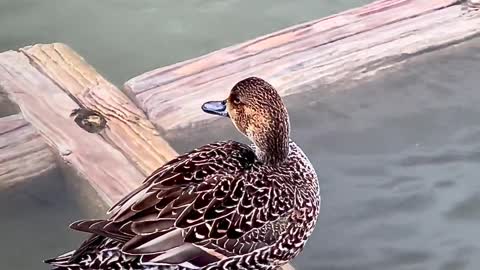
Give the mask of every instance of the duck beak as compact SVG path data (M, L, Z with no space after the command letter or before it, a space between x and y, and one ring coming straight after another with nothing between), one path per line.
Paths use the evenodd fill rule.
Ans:
M202 105L202 110L207 113L221 116L225 117L229 117L227 110L226 104L226 100L222 101L211 101L207 102Z

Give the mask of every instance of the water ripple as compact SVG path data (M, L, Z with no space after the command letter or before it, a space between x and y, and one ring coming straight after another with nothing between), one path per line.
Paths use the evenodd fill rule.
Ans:
M473 195L458 203L451 209L446 213L446 217L450 219L457 220L480 220L480 192Z
M480 163L480 151L470 152L465 152L449 151L451 152L437 154L433 155L412 155L405 158L400 161L397 165L404 167L420 166L437 165L444 165L450 163L471 162Z

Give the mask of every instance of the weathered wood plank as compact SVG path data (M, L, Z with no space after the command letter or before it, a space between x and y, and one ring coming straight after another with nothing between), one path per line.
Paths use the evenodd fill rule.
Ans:
M28 122L24 120L20 114L0 118L0 189L7 188L23 182L34 177L42 174L55 168L56 164L55 156L44 140Z
M41 44L21 49L36 67L54 81L67 93L74 98L76 102L87 108L100 112L107 119L108 127L100 135L122 152L147 176L160 166L177 155L167 142L163 140L151 122L147 120L145 114L123 93L99 74L76 53L65 44Z
M88 180L103 199L109 204L119 199L139 185L144 176L120 151L96 134L86 132L75 123L69 116L73 109L78 108L77 104L56 84L30 64L29 59L22 53L10 51L0 54L0 88L7 93L8 97L19 106L25 119L42 135L45 140L61 157L65 162L79 172L81 176Z
M216 118L201 112L200 107L204 100L224 98L234 83L248 76L257 76L265 78L278 88L281 94L285 96L313 89L317 87L350 82L372 75L383 69L397 65L412 56L440 48L469 39L480 34L480 17L478 11L468 10L456 0L381 0L357 9L350 10L333 16L299 25L191 60L148 72L130 80L125 85L125 90L148 115L149 119L158 127L168 132L180 128L188 127L204 121L209 121Z

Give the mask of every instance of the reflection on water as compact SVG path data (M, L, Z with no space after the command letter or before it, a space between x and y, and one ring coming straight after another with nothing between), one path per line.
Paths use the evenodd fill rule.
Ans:
M401 69L354 86L339 86L334 89L320 89L314 93L286 99L293 127L293 137L303 148L315 166L321 180L322 196L322 208L318 226L305 250L295 263L298 270L366 269L438 269L443 270L476 269L480 267L480 119L480 97L478 71L480 67L480 38L456 47L413 59ZM226 120L220 120L197 133L193 139L170 136L176 149L186 150L209 141L230 138L242 139Z
M191 58L302 22L323 17L350 8L363 5L373 0L338 0L334 1L324 0L271 0L267 1L247 0L183 0L179 1L165 0L145 0L141 1L123 0L82 1L76 0L0 0L0 51L17 48L37 43L65 42L80 53L91 64L114 83L120 85L136 75L155 68Z
M2 269L16 269L21 270L30 269L34 270L49 269L42 261L46 258L52 257L77 246L85 238L85 234L74 232L68 228L68 224L81 218L102 217L106 207L98 204L98 199L94 198L93 191L79 182L71 183L80 180L70 176L70 181L65 181L61 173L53 171L6 190L0 190L0 215L1 219L0 228L0 260L2 264Z

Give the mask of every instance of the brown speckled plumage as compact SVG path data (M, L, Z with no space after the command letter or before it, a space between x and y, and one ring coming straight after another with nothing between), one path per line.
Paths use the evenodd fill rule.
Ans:
M70 226L74 229L91 233L91 237L77 250L47 261L59 269L210 269L274 269L290 261L301 251L314 228L320 209L320 196L316 173L307 158L298 146L289 139L289 123L287 111L280 97L272 86L259 78L248 78L236 84L226 102L222 102L236 127L255 143L252 147L233 141L218 142L206 145L173 159L150 175L142 185L110 209L111 216L104 220L87 220L75 222Z
M263 80L255 77L251 77L241 81L234 86L228 99L227 108L232 121L240 131L252 140L257 147L257 156L268 164L273 164L282 160L288 155L288 143L290 135L288 113L280 97L275 89L270 84Z

